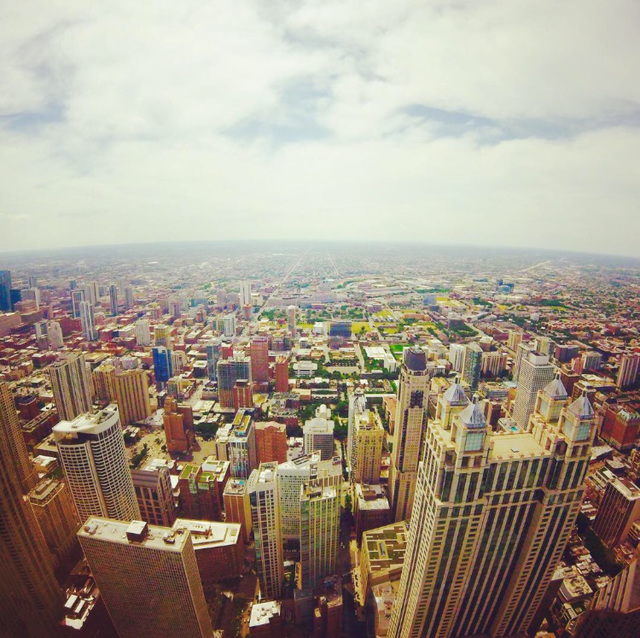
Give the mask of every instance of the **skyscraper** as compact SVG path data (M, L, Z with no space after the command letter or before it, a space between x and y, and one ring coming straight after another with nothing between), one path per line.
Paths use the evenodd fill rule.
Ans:
M234 406L234 398L233 389L238 379L245 379L251 382L252 378L251 359L241 354L236 354L233 358L227 359L220 359L217 364L217 371L219 398L221 407L230 408Z
M255 542L255 549L257 569L262 597L269 599L278 599L281 594L284 577L283 550L278 499L278 486L276 478L277 462L261 464L258 469L253 471L248 481L247 486L251 508Z
M97 340L98 336L97 330L95 329L94 308L92 304L87 301L82 301L80 304L80 314L83 336L88 341L93 341Z
M133 483L142 520L152 525L169 526L173 525L176 517L176 510L172 490L169 468L165 466L148 465L141 469L135 469L131 471Z
M11 273L7 270L0 270L0 311L4 312L8 312L12 310L11 295Z
M112 404L103 410L93 415L81 415L72 421L62 421L53 428L53 432L60 458L81 523L91 516L102 516L123 520L139 519L140 515L127 458L117 406Z
M480 380L482 364L483 352L479 344L475 342L471 342L465 346L462 370L462 380L473 390L477 389Z
M269 380L269 359L268 338L265 336L258 336L251 340L250 349L251 368L252 374L252 380L258 391L264 390Z
M513 418L521 428L526 428L535 405L538 391L544 388L554 377L555 368L549 361L549 357L534 351L526 353L523 357L521 365L513 411Z
M251 297L251 281L242 281L240 285L240 306L243 307L247 305L251 305L252 302Z
M55 321L48 321L47 324L47 335L50 349L56 350L61 349L64 345L63 335L61 327L59 322Z
M112 315L114 316L118 315L118 287L115 285L111 285L109 289L110 303L110 310Z
M334 573L336 569L340 524L340 506L338 492L335 487L325 487L307 484L302 486L299 497L300 519L300 545L301 589L315 588L324 577Z
M287 307L287 318L288 330L291 336L294 337L296 336L296 305L291 305Z
M80 318L80 306L81 302L85 301L85 294L84 290L72 290L71 293L72 315L73 318Z
M136 340L136 344L140 346L149 346L151 343L151 335L150 330L149 321L146 317L142 317L136 321L135 328Z
M159 346L152 349L154 368L156 383L159 388L164 388L169 379L173 376L173 367L171 353L172 352L163 346Z
M355 482L370 484L376 484L380 482L382 454L385 432L378 413L370 410L366 410L362 413L357 413L354 418L354 432L355 448L353 452L353 458L355 462L352 466L353 478Z
M107 609L120 638L138 638L142 636L161 636L165 638L211 638L212 629L189 529L151 526L144 522L136 520L130 522L91 517L78 534L87 561L102 595Z
M147 373L144 369L133 369L114 373L114 382L115 398L118 405L121 424L125 426L135 422L143 421L150 416L151 410L149 396L149 387Z
M10 465L10 471L15 477L20 486L21 493L27 494L35 485L37 481L37 475L28 454L27 447L21 430L19 418L9 386L6 382L0 382L0 427L5 433L4 442L6 446L3 450L2 463Z
M213 381L217 380L217 365L221 352L222 338L220 336L206 344L207 368L208 378Z
M0 565L0 635L9 637L46 638L59 636L57 622L62 609L62 595L54 577L50 555L42 533L32 510L23 496L25 486L31 482L28 470L29 460L26 456L26 448L16 442L13 400L5 383L0 383L0 479ZM18 428L17 436L22 437Z
M357 387L349 396L348 422L347 443L347 464L350 469L350 477L353 478L353 473L356 460L354 456L355 444L355 428L354 430L356 416L365 412L366 408L366 399L364 391L361 387Z
M389 485L393 521L410 519L413 503L415 486L426 420L426 412L431 371L427 366L426 352L417 347L411 347L404 350L398 385L395 426L389 480Z
M283 355L279 355L276 359L275 366L275 392L289 392L289 381L288 377L289 371L289 359Z
M556 379L539 395L530 431L490 433L478 404L456 405L450 400L461 393L459 386L451 393L440 397L435 420L429 423L409 530L405 562L388 633L389 637L443 637L485 635L495 638L513 636L526 632L560 559L580 508L595 429L593 409L584 395L569 405L565 393L558 392Z
M303 441L305 454L311 454L316 451L320 451L322 460L328 460L334 457L334 421L330 419L331 414L330 410L324 403L316 409L315 418L306 421L303 427Z
M274 461L281 463L287 462L287 442L286 425L273 421L255 423L255 433L257 460L258 463Z
M54 400L58 414L61 420L74 420L78 415L92 411L92 385L91 376L82 353L68 354L65 359L55 362L50 366L49 370Z
M640 354L636 353L623 355L621 358L616 384L619 389L624 390L635 385L640 371Z

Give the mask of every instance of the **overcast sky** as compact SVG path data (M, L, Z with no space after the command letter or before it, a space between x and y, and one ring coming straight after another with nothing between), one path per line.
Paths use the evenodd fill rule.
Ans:
M262 238L404 240L444 243L544 247L640 256L640 4L637 0L433 1L377 0L176 0L155 2L63 0L0 0L0 250L165 240Z

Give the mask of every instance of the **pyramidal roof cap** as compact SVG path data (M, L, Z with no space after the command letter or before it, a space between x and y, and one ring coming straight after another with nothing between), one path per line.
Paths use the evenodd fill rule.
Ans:
M544 388L544 393L554 399L565 399L569 396L566 390L558 375Z
M460 414L460 417L467 427L471 429L482 428L486 427L486 420L477 402L470 403Z
M443 397L449 404L458 406L465 405L469 402L467 398L461 385L456 381L451 384L447 390L444 393Z
M585 394L583 394L575 400L568 408L570 412L571 412L580 418L590 418L594 416L594 412L590 402Z

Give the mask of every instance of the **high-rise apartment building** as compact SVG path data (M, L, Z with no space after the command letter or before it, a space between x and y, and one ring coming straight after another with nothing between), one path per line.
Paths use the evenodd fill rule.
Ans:
M640 370L640 353L622 355L621 359L616 384L620 390L624 390L634 386L636 384Z
M5 445L1 462L9 466L9 470L15 477L20 486L21 493L27 494L36 484L37 476L34 466L29 457L26 444L22 433L19 418L8 383L0 381L0 426L6 437L4 441Z
M278 463L284 463L287 459L287 440L286 425L273 421L267 422L259 422L255 423L255 433L257 460L258 464L266 462L275 461Z
M96 414L80 415L72 421L62 421L52 429L58 449L59 455L80 520L84 522L91 516L101 516L123 520L140 519L140 513L128 463L117 406L112 404Z
M80 530L78 536L86 558L111 618L120 638L138 638L142 636L161 636L165 638L211 638L212 629L190 533L186 528L175 529L153 526L137 520L131 522L91 517Z
M254 406L253 397L253 392L251 383L246 379L237 379L233 388L233 407L236 411L242 408L250 408Z
M534 410L538 391L542 389L554 379L555 368L549 361L549 356L532 351L523 356L521 365L513 411L513 418L521 428L526 429L530 416Z
M85 301L85 294L84 290L71 290L71 298L72 318L80 318L80 306L81 302Z
M0 486L0 562L1 566L0 591L0 635L9 637L18 636L26 638L51 638L59 636L57 623L62 610L63 599L54 577L51 559L46 543L33 511L23 495L25 487L33 482L27 469L29 465L26 449L23 445L16 445L16 435L21 437L20 431L15 429L13 400L5 383L0 383Z
M171 351L172 347L171 326L164 324L157 324L154 328L154 343L156 347L164 347Z
M88 301L82 301L80 304L80 315L83 337L88 341L96 341L98 338L98 333L95 326L94 306Z
M114 365L108 360L101 363L92 371L92 378L95 395L98 401L103 402L110 403L116 400L115 381L116 370Z
M339 491L334 487L325 487L314 485L302 485L299 497L300 519L300 589L315 588L324 577L334 573L336 569L337 562L340 522L340 514Z
M355 462L352 466L353 478L356 483L376 484L380 482L382 454L385 432L377 412L370 410L366 410L362 413L357 413L354 417L354 432L355 448L353 452L353 458Z
M249 495L247 491L247 483L246 479L231 478L227 482L223 494L223 498L225 513L225 521L229 523L239 523L242 527L242 532L245 543L249 543L251 534L253 528Z
M118 287L115 285L111 285L109 289L110 305L110 311L113 316L118 316Z
M227 452L230 463L231 476L238 478L248 478L252 470L258 467L255 432L252 412L241 408L236 414L232 423L232 427L227 444Z
M137 422L143 421L151 415L151 409L149 395L149 386L147 372L142 369L132 369L114 373L114 381L115 399L118 405L121 423L124 426Z
M296 310L297 310L295 305L291 305L287 307L287 325L289 333L293 338L296 334Z
M328 460L334 457L334 421L330 419L331 415L330 409L323 403L316 410L314 418L306 421L303 427L303 442L305 454L311 454L316 451L320 451L322 460Z
M252 339L249 350L251 362L252 380L257 391L263 391L267 386L269 379L269 357L268 338L265 336L257 336Z
M411 515L419 461L426 422L429 386L432 373L427 366L426 352L417 347L405 348L398 383L396 413L389 480L392 514L393 521L407 520Z
M479 344L474 342L465 345L465 348L462 369L462 381L468 384L472 390L477 389L481 376L483 352Z
M232 358L226 359L220 359L217 364L217 372L219 400L221 407L230 408L234 407L234 397L233 390L237 380L242 379L252 381L251 359L241 354L237 353Z
M92 386L91 375L85 361L84 354L80 353L69 354L65 359L53 363L49 368L49 372L56 409L61 420L73 420L79 415L92 411Z
M132 480L142 520L152 525L172 526L176 518L176 509L173 495L169 468L165 466L148 465L141 469L131 470Z
M362 387L357 387L349 396L348 420L347 441L347 463L350 473L350 478L353 479L353 473L356 460L354 456L354 452L356 448L355 441L355 423L356 417L362 414L366 411L366 399L364 391Z
M56 350L60 349L64 346L64 342L62 330L59 321L47 321L47 336L50 349Z
M149 321L147 317L142 317L136 321L135 327L136 343L139 346L151 346L151 335Z
M9 312L12 310L11 295L11 273L7 270L0 270L0 312Z
M452 366L453 371L461 373L463 369L465 354L466 349L464 344L454 344L449 345L449 350L448 359Z
M194 463L186 463L181 471L178 484L180 489L180 509L184 516L189 518L216 521L222 520L223 498L224 490L229 477L229 461L223 461L209 458L206 463L201 466Z
M165 398L164 407L163 422L166 439L167 450L170 452L176 452L185 453L192 449L195 443L195 433L193 427L192 419L187 418L185 407L179 405L174 397L169 396Z
M276 478L277 462L263 464L251 473L247 485L252 515L252 520L254 532L257 569L262 597L269 599L276 599L280 598L284 576L283 550L278 497L278 484Z
M235 337L236 331L236 317L235 313L229 313L223 317L222 322L222 328L224 336L229 338Z
M45 478L29 493L29 501L51 554L54 566L65 560L77 545L77 539L76 534L80 526L80 522L67 486L64 482L55 479Z
M205 345L207 360L207 370L208 378L213 381L217 380L217 364L221 355L222 338L218 337Z
M315 453L311 455L303 455L279 465L277 469L278 493L282 538L287 541L299 542L300 518L300 489L303 484L309 484L340 489L342 482L342 463L338 457L327 461L322 461L319 453Z
M243 307L247 305L252 305L251 292L251 281L242 281L240 284L240 306Z
M429 423L410 525L404 566L388 633L389 637L445 637L481 635L497 638L524 634L535 615L563 551L580 508L595 430L593 409L584 395L570 404L557 379L537 396L537 413L531 421L530 431L490 432L478 404L454 405L445 392L439 399L435 420Z

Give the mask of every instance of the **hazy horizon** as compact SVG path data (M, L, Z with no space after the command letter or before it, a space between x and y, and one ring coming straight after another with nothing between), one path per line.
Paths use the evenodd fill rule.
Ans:
M637 37L640 5L629 0L514 3L502 0L488 2L342 1L189 0L145 6L120 1L96 6L76 0L3 4L0 11L0 252L193 240L234 241L276 238L292 240L411 241L449 245L561 250L640 258L639 172L640 140L640 41Z

